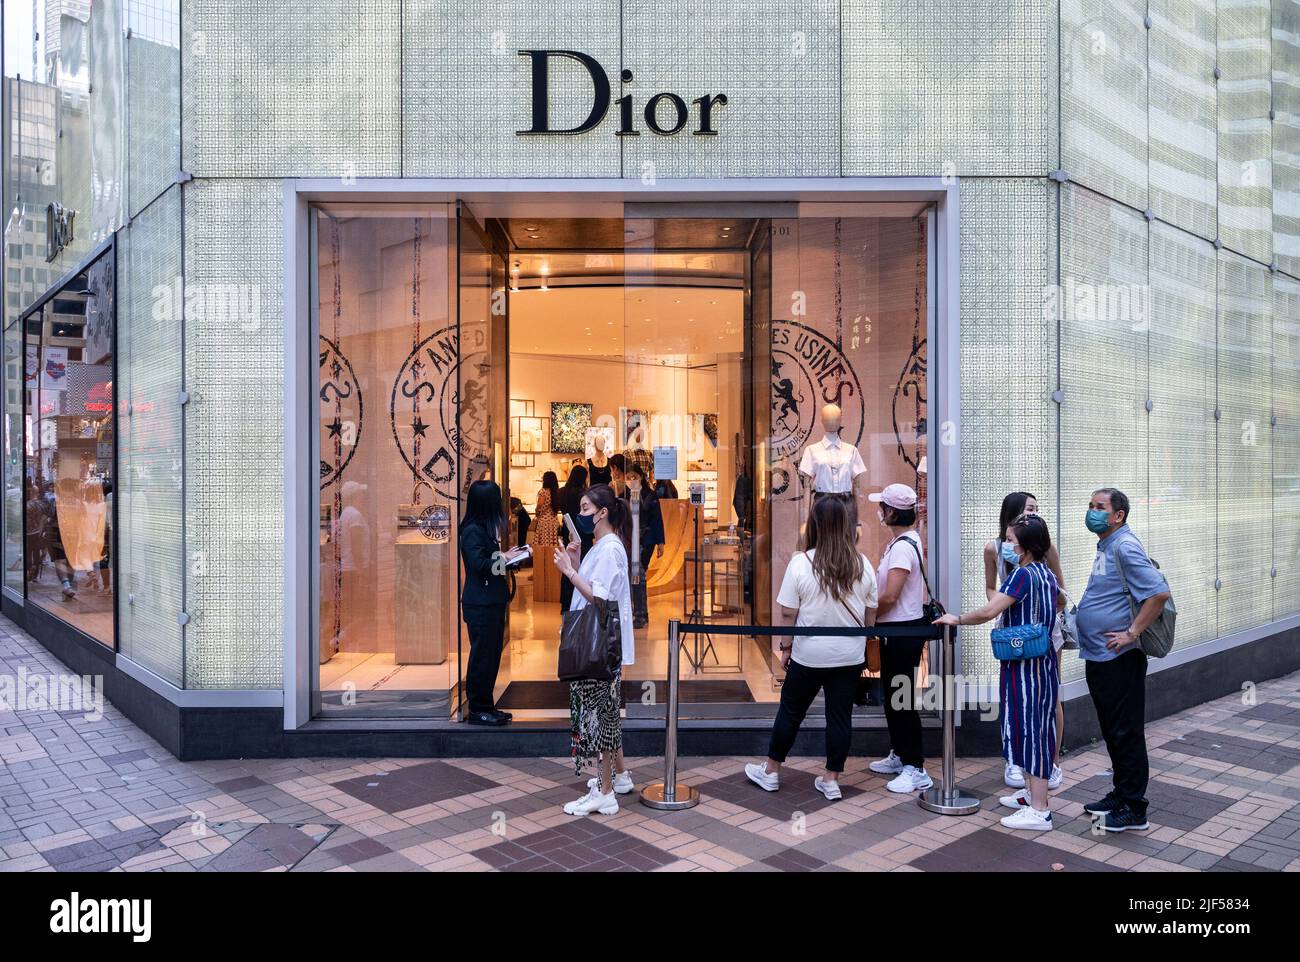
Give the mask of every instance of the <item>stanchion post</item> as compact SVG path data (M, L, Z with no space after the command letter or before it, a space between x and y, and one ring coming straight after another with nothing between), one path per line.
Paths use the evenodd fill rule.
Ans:
M641 803L653 809L669 811L687 809L698 805L701 797L697 788L676 783L680 645L680 622L674 619L669 621L667 684L667 714L664 755L665 763L665 776L662 782L648 784L641 790Z
M942 714L942 731L943 749L942 770L940 783L921 793L918 799L920 807L933 813L949 815L968 815L979 810L980 804L978 798L962 794L956 783L955 728L957 694L955 687L955 646L952 627L945 625L941 657L941 678L943 705Z

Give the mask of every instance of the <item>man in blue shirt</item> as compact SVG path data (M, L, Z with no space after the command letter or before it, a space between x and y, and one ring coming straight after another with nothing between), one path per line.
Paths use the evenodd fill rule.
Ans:
M1080 656L1085 659L1086 679L1112 765L1113 788L1104 799L1085 805L1085 810L1097 818L1100 826L1111 832L1148 828L1146 791L1149 773L1145 734L1145 682L1147 658L1137 639L1160 614L1170 595L1168 584L1128 525L1130 500L1116 488L1102 488L1092 493L1085 523L1100 538L1092 572L1078 609L1077 625ZM1121 563L1128 593L1116 569Z

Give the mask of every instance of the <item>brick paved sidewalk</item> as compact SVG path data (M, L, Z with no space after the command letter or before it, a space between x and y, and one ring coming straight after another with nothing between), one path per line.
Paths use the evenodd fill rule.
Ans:
M1098 871L1295 870L1300 867L1300 673L1260 685L1254 706L1233 695L1148 726L1152 768L1150 831L1097 838L1081 806L1109 788L1104 748L1077 751L1064 758L1065 786L1054 796L1055 832L1012 833L999 826L1002 763L991 757L958 761L962 787L984 798L981 812L964 818L933 817L907 796L892 795L860 759L850 759L842 802L830 803L810 788L818 759L792 759L779 793L766 793L745 781L740 758L681 759L682 778L700 787L705 801L692 811L656 814L626 795L618 816L575 819L561 813L560 805L586 792L567 759L491 760L327 759L179 762L111 707L95 722L78 712L0 712L0 871L147 870L181 871L526 870L530 869L731 871L836 870L916 871L961 869ZM0 673L67 671L58 661L8 620L0 618ZM659 759L629 760L638 784L662 775Z

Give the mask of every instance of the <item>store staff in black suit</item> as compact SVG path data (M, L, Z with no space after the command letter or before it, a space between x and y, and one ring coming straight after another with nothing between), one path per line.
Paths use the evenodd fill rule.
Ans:
M459 548L465 571L461 600L462 614L469 634L470 650L465 678L469 724L497 726L508 724L512 717L494 706L494 690L503 649L509 591L501 549L501 538L508 529L499 486L492 480L479 480L472 484L467 493L466 512L458 531Z

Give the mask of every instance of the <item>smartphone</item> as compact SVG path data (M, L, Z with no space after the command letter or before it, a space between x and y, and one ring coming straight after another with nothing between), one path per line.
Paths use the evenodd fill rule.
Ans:
M571 542L580 543L580 537L575 524L569 514L561 514Z

